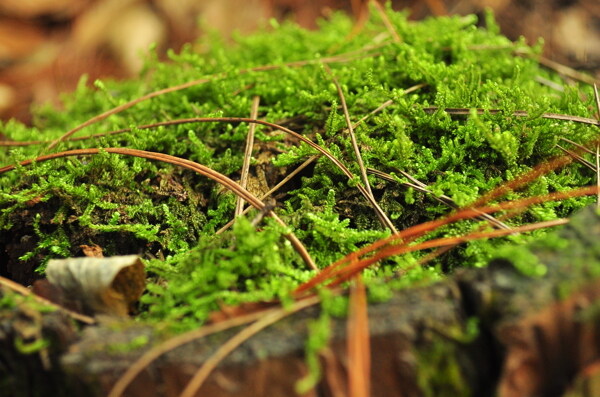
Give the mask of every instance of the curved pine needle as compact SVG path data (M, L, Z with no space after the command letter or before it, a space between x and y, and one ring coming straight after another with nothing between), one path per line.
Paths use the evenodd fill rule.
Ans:
M320 157L320 155L314 155L310 157L293 171L290 173L276 185L267 192L263 194L260 198L260 200L263 200L270 196L288 182L296 175L306 167ZM235 220L231 220L225 225L214 233L218 235L222 233L230 227L232 226ZM252 207L247 207L242 211L241 215L245 215Z
M382 5L376 0L370 0L370 3L373 4L380 16L384 25L393 38L395 43L402 43L402 40L395 28L389 19Z
M563 121L567 121L600 126L600 120L578 116L574 116L570 115L553 113L542 113L539 117L547 119L551 119ZM58 138L62 141L78 141L92 139L112 135L130 132L131 128L127 128L118 130L79 137L71 137L72 134L64 138ZM0 142L0 147L27 146L41 144L49 144L54 141L37 140L29 141L12 141L6 140ZM446 108L442 110L451 115L470 115L471 108ZM377 108L354 124L354 128L361 123L369 116L393 104L393 100L388 100ZM485 113L496 114L503 111L499 109L486 109L478 108L476 110L479 115ZM519 110L512 113L517 117L529 117L528 112ZM439 107L426 107L421 109L427 113L431 113L439 110ZM426 85L421 84L410 88L405 91L417 89ZM151 128L151 125L137 127L138 129ZM181 119L184 120L193 120L191 119ZM171 120L175 122L178 120Z
M596 185L580 188L566 192L557 192L545 195L510 201L490 206L472 207L455 212L445 217L416 225L400 231L399 233L377 241L358 250L349 254L325 268L318 274L297 288L293 293L299 295L312 288L325 282L331 278L345 266L349 266L360 261L360 257L380 250L393 243L401 241L401 245L395 247L401 247L430 231L440 227L460 220L472 218L483 213L492 213L503 210L522 208L532 205L539 204L548 201L553 201L582 196L595 194L600 190ZM499 233L509 234L519 230L517 227L509 230L501 229L492 232Z
M137 157L169 163L175 165L194 171L215 181L223 185L237 195L244 198L248 202L257 209L261 210L265 209L265 204L255 196L242 187L237 183L224 175L201 164L188 160L165 154L134 149L124 148L107 148L101 149L94 148L90 149L77 149L40 156L33 160L26 160L19 163L23 166L28 165L34 162L39 162L59 158L71 156L92 155L98 154L102 151L117 154ZM312 269L318 271L318 268L303 245L292 232L284 234L308 266ZM277 221L276 222L287 228L287 226L271 209L266 213ZM16 165L9 165L4 167L0 168L0 174L15 169Z
M264 315L258 320L241 331L219 347L215 353L208 359L204 363L194 375L178 397L191 397L196 396L204 382L210 374L222 360L245 341L265 328L290 315L320 302L320 298L315 296L310 298L295 302L292 307L287 309L281 308Z
M206 336L255 321L277 309L269 309L265 311L261 311L237 317L213 324L207 325L195 330L190 331L169 339L154 347L142 355L131 365L127 369L115 383L106 397L120 397L135 378L154 361L161 356L183 345Z
M5 287L20 294L24 296L30 296L40 303L57 309L74 319L86 324L91 325L96 324L96 320L92 317L75 312L57 304L38 295L34 293L29 289L24 286L5 277L0 276L0 287Z
M207 77L191 81L178 85L158 90L137 98L131 101L108 110L87 120L83 123L73 128L63 135L50 143L46 150L52 149L59 143L65 140L84 128L107 118L112 115L119 113L136 105L142 102L161 95L186 89L198 85L226 77L227 73L219 73ZM268 71L284 67L302 67L307 65L316 64L343 62L347 62L353 59L349 54L360 53L360 50L350 53L313 60L289 62L281 65L265 65L238 71L239 74L244 74L252 72ZM377 48L377 46L364 49L365 52Z
M350 264L336 273L335 276L330 278L331 282L326 286L334 287L343 282L348 281L354 277L366 268L377 262L388 257L431 248L452 246L471 241L498 237L545 228L567 224L570 219L556 219L554 220L541 222L525 225L508 230L501 229L484 232L476 232L463 236L447 237L431 240L410 246L406 245L392 246L388 248L378 251L375 256L356 262Z
M360 171L366 193L381 223L393 233L397 233L397 230L391 221L377 202L372 192L369 182L366 169L362 157L351 120L343 91L338 81L329 67L326 67L327 72L329 73L336 88L340 99L352 145Z
M141 130L160 127L190 123L207 122L237 122L261 124L286 133L293 136L299 140L304 142L311 147L319 152L330 160L337 167L341 170L348 179L354 179L353 173L338 159L326 150L316 143L300 134L285 127L277 124L257 119L241 117L199 117L197 118L191 118L172 120L143 125L136 128ZM365 187L359 183L356 187L361 193L374 208L379 208L378 204L371 195L369 195ZM117 131L122 132L131 132L131 127Z

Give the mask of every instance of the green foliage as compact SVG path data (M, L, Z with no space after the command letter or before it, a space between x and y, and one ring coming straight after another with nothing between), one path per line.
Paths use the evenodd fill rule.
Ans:
M479 333L477 319L473 318L467 321L465 329L461 329L456 325L450 325L437 335L430 337L434 339L417 352L418 369L416 378L424 396L470 396L472 392L467 373L468 369L462 367L460 350L475 340Z
M201 237L196 246L179 259L168 278L168 284L149 285L149 293L143 297L142 303L148 306L145 318L162 321L166 319L176 327L184 328L206 319L210 311L217 309L219 304L234 305L241 303L286 298L290 291L303 277L297 269L300 265L289 243L282 240L282 230L280 226L270 223L261 231L257 231L247 219L242 217L237 219L231 232L218 238L207 236Z
M434 194L450 196L458 205L467 205L495 187L559 153L554 146L562 135L583 144L597 135L593 126L541 118L543 111L591 117L594 108L592 90L589 86L572 85L559 92L539 82L538 76L564 86L561 78L518 53L537 54L541 49L501 37L491 15L485 15L487 29L479 28L475 16L429 19L419 23L408 22L405 14L389 12L389 18L403 41L393 42L376 12L351 41L352 20L336 13L316 31L306 31L291 23L273 23L262 32L237 38L233 46L212 35L169 55L169 62L159 62L156 56L148 57L142 78L124 82L97 81L90 87L84 77L75 92L63 97L63 111L45 107L37 110L34 127L27 127L11 120L0 127L9 140L55 139L91 117L152 92L203 78L206 82L146 100L79 132L79 136L132 127L130 132L86 140L63 142L56 148L62 150L89 147L125 147L164 153L198 162L239 181L248 124L224 122L190 123L154 128L135 128L156 122L195 117L248 117L254 95L260 98L259 119L284 125L317 143L341 160L355 175L349 179L323 155L280 191L276 211L288 225L288 230L269 222L254 226L249 222L256 214L237 220L232 231L218 236L214 233L232 219L236 197L222 186L206 178L167 164L108 153L42 162L0 175L0 239L13 246L32 241L9 262L13 267L26 260L41 268L49 258L81 255L80 245L99 244L107 255L139 253L147 260L151 280L142 302L142 318L169 321L180 330L195 326L221 305L286 297L295 286L313 276L282 235L293 230L321 268L362 246L389 235L356 187L362 181L336 90L324 62L341 84L353 123L365 117L355 132L365 165L396 176L403 170L427 185ZM384 285L400 288L435 280L458 266L484 266L499 242L473 242L437 259L427 267L418 266L419 253L384 260L381 267L369 269L368 280L373 300L390 296ZM370 175L369 180L384 211L400 229L447 214L450 209L427 194ZM280 131L257 127L254 155L269 154L270 162L251 166L251 176L260 180L259 165L270 188L316 151ZM593 183L595 175L589 169L573 164L551 173L503 199L513 199L571 189ZM579 198L538 205L507 222L512 225L567 216L593 199ZM3 149L3 165L38 156L40 146L28 146L12 150ZM475 230L479 221L467 221L435 231L430 237L456 236ZM457 117L431 107L499 109ZM527 237L501 240L521 244ZM528 117L516 117L516 110L528 111ZM389 107L369 114L389 100Z

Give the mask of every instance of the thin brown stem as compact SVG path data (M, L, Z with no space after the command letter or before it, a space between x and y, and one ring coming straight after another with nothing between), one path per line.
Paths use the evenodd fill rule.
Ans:
M256 124L252 123L249 128L246 141L243 164L241 172L240 185L246 190L250 164L252 157L252 153L254 142L254 136ZM256 96L253 99L250 118L256 119L258 114L258 109L260 101L260 97ZM238 197L234 214L234 218L237 218L242 212L244 205L244 200L239 195Z
M382 250L378 251L376 255L359 261L352 262L347 266L338 270L333 276L327 279L331 282L326 286L331 287L336 287L341 283L349 280L364 269L381 260L389 257L415 251L439 247L452 246L471 241L483 239L493 238L520 233L567 224L570 219L554 219L556 220L546 221L516 227L510 230L495 230L483 232L476 232L463 236L447 237L436 239L413 245L407 245L391 246Z
M59 310L63 312L72 318L83 323L90 325L94 325L96 321L94 318L72 311L54 303L34 293L26 287L7 278L0 276L0 287L5 287L22 295L31 297L40 303L54 308Z
M256 334L271 325L293 314L316 304L321 301L317 296L301 300L294 303L291 308L282 308L275 310L263 315L260 319L243 329L226 342L219 346L215 353L209 357L194 375L180 394L179 397L192 397L198 395L198 392L210 374L222 360L243 343Z
M381 18L383 23L395 42L397 43L401 43L402 39L389 19L382 5L376 0L371 0L371 2L375 7Z
M394 233L397 233L396 228L378 204L372 192L366 170L354 131L343 91L339 83L336 78L328 67L326 67L327 72L329 73L336 88L340 99L352 145L362 177L365 190L369 200L373 205L374 209L382 224Z
M198 85L204 84L208 82L226 77L226 73L219 73L208 77L195 80L178 85L162 89L145 95L106 111L101 114L95 116L70 130L59 138L51 142L45 150L50 150L63 141L82 129L88 126L105 119L112 115L130 108L144 101L161 95L186 89ZM301 67L314 64L324 64L340 62L347 62L354 59L350 57L350 54L360 54L361 49L351 53L311 60L289 62L281 65L265 65L238 71L239 74L245 74L251 72L268 71L284 67ZM369 51L377 48L376 45L361 51Z
M290 180L307 166L320 157L320 155L314 155L310 157L282 180L267 192L263 194L260 198L260 200L264 200L278 190ZM232 220L214 233L218 235L222 233L232 226L235 220ZM251 207L247 207L242 211L241 215L244 215L250 211Z
M120 397L135 378L156 359L170 351L200 338L255 321L263 317L267 314L282 309L269 309L240 316L220 322L204 326L174 337L167 340L149 350L140 357L131 365L126 370L112 387L107 396L108 397Z
M539 117L566 121L570 121L600 126L600 121L595 119L587 118L583 117L552 113L542 113ZM449 114L456 115L470 115L471 109L469 108L445 108L441 110ZM492 114L498 114L503 111L499 109L484 109L478 108L476 110L478 114L483 114L487 113ZM529 117L529 113L525 111L514 111L512 115L519 117ZM441 109L437 107L426 107L422 110L428 113L432 113Z
M596 172L596 166L576 153L570 151L558 144L555 144L555 146L568 155L583 165L589 168L593 171Z
M451 197L442 194L438 196L431 191L428 186L415 178L411 175L401 170L398 170L402 175L409 179L413 183L407 182L401 182L397 180L389 174L372 168L368 168L367 171L383 179L411 188L429 195L439 202L453 209L458 209L460 208ZM476 217L489 222L496 227L504 229L509 229L511 227L498 220L488 214L482 214Z
M543 113L538 117L549 119L576 122L580 123L600 126L600 121L595 119L569 115L552 113ZM123 129L80 137L66 138L61 140L68 141L77 141L130 132L130 128ZM0 141L0 147L25 146L40 144L49 144L50 141L33 140L35 141ZM447 108L442 110L449 114L456 115L470 115L471 108ZM388 100L370 113L369 115L365 116L355 123L354 127L365 121L369 116L393 104L393 100ZM485 113L496 114L503 111L499 109L481 109L475 109L479 115ZM529 117L527 111L513 111L513 115L519 117ZM427 113L431 113L439 110L439 107L426 107L422 109ZM174 124L181 123L181 120L185 120L182 122L194 122L193 119L181 119L169 121ZM136 127L139 129L149 128L155 125L162 125L160 123ZM418 85L410 88L418 89L424 85Z
M596 142L596 151L595 155L596 165L596 182L599 189L597 195L597 207L600 208L600 142ZM595 82L593 86L597 110L597 118L600 122L600 96L598 92L597 84Z
M595 154L595 152L584 146L567 138L563 137L559 137L559 139L560 139L571 144L575 146L582 151L586 152L590 154Z
M355 277L350 289L349 304L349 313L347 321L347 336L348 372L348 395L351 397L366 397L370 396L370 380L371 376L370 345L368 314L365 286L359 273Z

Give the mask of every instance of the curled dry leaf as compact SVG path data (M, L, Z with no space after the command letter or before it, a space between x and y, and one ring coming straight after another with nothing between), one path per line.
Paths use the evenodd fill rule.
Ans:
M144 267L138 256L134 255L103 258L91 257L62 259L49 261L46 272L49 281L63 290L64 294L68 299L78 301L85 311L122 316L128 315L130 306L139 299L145 287L145 276Z

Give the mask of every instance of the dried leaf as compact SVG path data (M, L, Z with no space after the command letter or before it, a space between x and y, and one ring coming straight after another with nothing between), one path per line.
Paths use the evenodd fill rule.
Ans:
M145 287L145 274L143 265L138 256L132 255L128 256L118 256L107 258L96 258L92 257L76 258L49 261L46 272L49 282L61 288L69 299L81 302L83 309L87 311L123 316L127 315L132 304L139 299Z
M88 245L79 245L82 250L83 254L87 257L95 257L100 258L104 257L102 247L96 244L94 244L90 246Z

